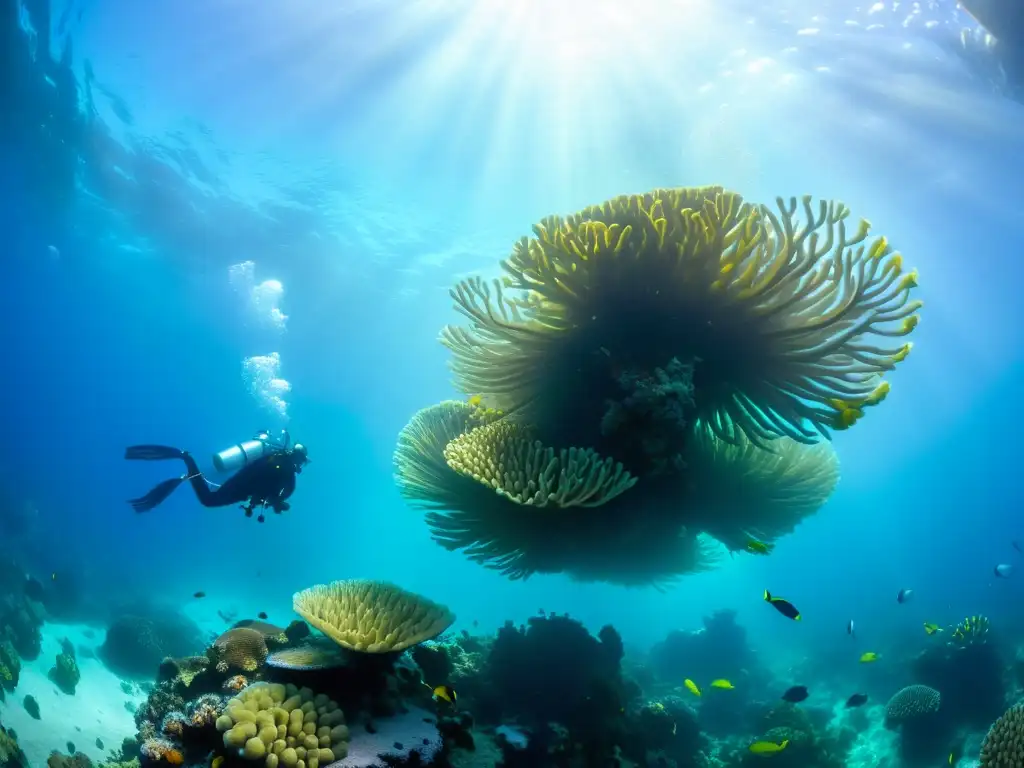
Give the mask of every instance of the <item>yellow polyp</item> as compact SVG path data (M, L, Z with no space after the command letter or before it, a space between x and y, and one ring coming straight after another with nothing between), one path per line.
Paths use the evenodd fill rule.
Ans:
M883 401L890 392L891 386L888 381L882 381L864 401L864 405L869 406L873 406Z
M902 280L900 281L899 288L901 290L917 287L918 283L918 271L915 269L903 276Z
M630 236L632 229L632 225L626 225L621 232L615 247L616 253L620 252Z
M722 266L720 271L722 276L728 275L736 266L734 262L729 262Z
M920 316L915 314L904 319L901 328L901 334L907 334L914 330L917 326L919 324Z
M580 260L586 260L587 257L585 252L579 249L578 244L574 241L569 241L571 248L572 253L576 255Z
M912 342L907 342L896 354L892 355L890 359L892 363L899 363L906 359L913 346Z
M849 407L847 403L841 399L835 398L828 401L830 405L838 411L841 412L845 410Z
M872 245L868 255L875 259L879 259L886 254L888 246L887 237L881 236Z
M844 427L849 427L855 424L863 415L863 411L855 408L846 408L840 414L840 420Z
M720 292L724 287L724 283L720 280L714 280L709 287L712 292Z
M897 275L901 274L903 261L901 255L897 253L892 255L885 267L885 271L892 271Z
M659 218L652 221L653 226L659 237L659 241L663 242L667 226L667 220L663 218Z

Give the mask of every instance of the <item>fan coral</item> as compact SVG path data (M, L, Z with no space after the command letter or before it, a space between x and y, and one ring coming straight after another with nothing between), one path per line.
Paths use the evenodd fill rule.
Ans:
M346 757L349 734L342 711L335 702L322 695L314 695L310 689L276 684L257 683L250 686L228 702L224 713L216 722L217 729L223 733L223 746L238 750L238 755L248 760L263 760L267 768L276 768L280 765L290 768L299 765L316 768Z
M777 208L752 204L718 186L619 197L565 218L549 216L514 246L503 281L464 280L450 292L468 327L445 327L441 340L452 352L456 383L469 397L469 403L446 402L418 413L402 431L395 456L396 479L404 497L427 510L426 520L437 543L516 579L538 572L564 572L575 578L628 584L663 583L681 574L712 568L722 552L709 536L738 551L754 536L766 541L784 535L823 504L839 479L835 454L820 438L851 426L889 393L882 376L907 356L911 345L875 346L870 337L904 337L916 327L920 302L909 298L917 280L883 237L869 242L867 221L847 232L848 209L841 202L777 201Z
M622 196L565 218L550 216L534 227L535 238L522 238L502 265L509 276L490 287L480 279L463 280L452 292L458 310L471 321L471 328L446 327L441 340L455 353L453 367L459 387L507 413L522 413L531 423L552 424L558 419L591 425L574 443L593 446L609 394L623 374L651 371L676 359L692 368L691 422L700 417L720 438L734 442L740 432L759 445L781 435L808 442L832 429L847 428L888 393L880 376L908 356L909 344L887 349L867 344L869 336L905 336L915 328L921 302L908 299L917 281L883 236L868 244L869 224L862 220L853 233L846 232L847 206L821 200L816 211L809 196L802 199L802 222L796 199L777 199L777 212L718 187L659 189L643 195Z
M256 671L264 662L268 654L268 648L263 634L258 630L244 627L227 630L216 639L209 651L211 659L215 662L217 671L224 673L233 668L248 672Z
M983 741L980 754L979 768L1018 768L1024 764L1024 706L1020 705L1011 708L993 723Z
M266 661L267 666L284 669L309 671L335 668L343 665L345 660L342 650L336 643L326 638L316 638L304 644L279 650L270 654Z
M769 451L759 448L741 433L733 443L722 440L706 425L700 424L693 431L687 454L687 476L691 483L687 504L689 522L724 543L730 550L742 551L753 536L762 542L770 542L792 531L800 521L814 514L829 498L839 480L838 456L829 442L807 445L785 437L774 440Z
M894 727L906 724L918 718L934 714L939 711L941 703L940 693L934 689L923 685L911 685L903 688L891 697L886 706L886 727Z
M309 588L293 595L293 609L307 622L346 649L367 653L381 653L398 652L441 634L455 621L455 615L442 605L388 583L368 580L347 580Z

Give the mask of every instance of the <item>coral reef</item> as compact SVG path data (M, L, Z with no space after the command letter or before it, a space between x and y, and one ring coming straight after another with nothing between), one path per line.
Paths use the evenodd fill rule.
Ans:
M62 652L56 656L55 665L49 670L48 677L63 693L74 696L76 687L81 677L79 669L76 661L74 648L70 641L65 638L61 641Z
M225 673L231 670L246 672L253 672L263 665L269 652L264 634L256 629L241 627L227 630L219 636L208 650L208 656L219 672Z
M390 583L365 580L350 580L315 586L293 595L293 608L303 619L344 648L363 653L389 653L398 652L442 634L454 621L456 616L445 607Z
M891 697L886 706L885 719L886 727L900 730L900 745L903 758L909 763L916 763L933 759L942 753L946 746L944 739L940 736L942 697L939 691L924 685L911 685L901 689Z
M0 768L27 768L27 760L14 735L0 724Z
M979 766L983 768L1018 768L1024 764L1024 706L1018 705L1008 710L992 724L982 744Z
M257 683L250 686L228 702L222 715L216 721L217 730L223 733L223 747L234 750L247 760L263 760L268 768L277 768L278 764L293 768L301 761L303 765L313 768L345 758L348 752L349 731L342 711L335 702L322 695L314 695L310 689L276 684Z
M445 402L417 413L401 433L395 455L396 480L405 499L424 508L435 541L511 578L562 571L577 579L633 584L665 583L681 574L714 568L724 547L740 551L752 536L770 544L824 504L838 479L836 456L828 445L813 445L832 430L847 429L886 397L890 386L881 377L908 356L910 345L874 346L870 338L904 336L916 327L921 302L909 298L917 280L883 237L869 242L867 221L847 230L849 211L843 203L778 198L776 208L750 203L719 187L656 190L611 200L567 217L549 217L515 245L502 281L464 280L451 291L457 309L471 324L444 328L441 341L452 351L456 383L470 402Z
M14 647L8 640L0 638L0 702L4 699L3 691L13 692L17 686L20 677L21 661Z
M941 692L944 715L952 725L985 728L1004 711L1006 704L1005 663L997 643L991 642L990 623L985 616L973 616L965 619L946 633L949 639L945 644L935 644L921 652L912 663L913 680Z

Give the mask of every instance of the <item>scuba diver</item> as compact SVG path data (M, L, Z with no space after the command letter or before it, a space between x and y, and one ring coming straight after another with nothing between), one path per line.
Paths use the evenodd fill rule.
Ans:
M265 430L250 440L233 446L212 456L214 467L220 471L236 471L222 484L208 483L191 454L180 449L157 445L138 445L127 448L125 454L127 460L161 460L180 459L184 461L188 473L161 482L145 495L128 501L137 513L146 512L161 504L185 480L189 481L200 503L207 507L217 507L240 503L248 518L258 509L258 522L265 522L264 510L269 506L277 515L291 508L286 500L296 489L296 476L310 460L305 446L299 443L291 445L289 433L283 430L282 439L275 439Z

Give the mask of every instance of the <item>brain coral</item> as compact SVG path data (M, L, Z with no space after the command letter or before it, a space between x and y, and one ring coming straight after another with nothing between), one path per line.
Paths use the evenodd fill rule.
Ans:
M980 768L1019 768L1024 765L1024 705L1017 705L1006 711L990 728L982 744L979 764Z
M268 654L267 644L264 635L258 630L247 627L228 629L216 639L211 649L211 653L215 660L217 671L226 672L233 668L249 672L257 670L264 662Z
M888 727L895 727L938 712L941 704L941 696L938 690L922 685L910 685L902 689L892 696L887 704L885 721Z
M342 711L335 702L323 695L314 695L310 689L277 684L257 683L248 687L228 702L224 713L216 721L217 730L222 732L224 747L236 749L239 756L247 760L263 762L267 768L303 766L307 768L326 766L346 756L349 734Z
M455 615L444 606L388 583L368 580L347 580L312 587L293 595L293 609L311 625L343 647L350 650L368 653L398 652L441 634L454 622Z

